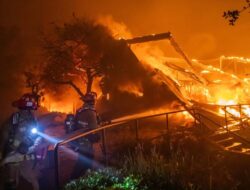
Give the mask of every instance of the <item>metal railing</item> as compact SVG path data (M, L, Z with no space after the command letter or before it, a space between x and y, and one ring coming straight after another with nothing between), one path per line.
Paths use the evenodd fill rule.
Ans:
M208 130L209 128L205 122L203 122L201 118L202 118L212 123L212 124L217 126L218 127L225 129L223 125L222 127L222 125L218 123L206 116L198 112L197 113L195 109L195 120L198 120L201 125L201 126L205 126ZM226 129L228 133L235 137L239 140L242 141L249 146L250 146L250 141L233 132L231 131L229 130L231 129Z
M135 131L135 137L137 142L139 142L140 138L139 131L139 121L143 119L152 118L165 115L165 122L167 134L170 134L169 123L169 115L175 114L183 112L185 112L188 110L178 110L176 111L168 112L157 114L146 116L130 119L120 121L103 126L93 130L87 132L83 130L79 130L66 137L66 138L56 143L54 147L54 153L55 171L55 175L56 189L60 189L59 168L59 161L58 163L59 154L58 150L60 146L64 145L80 138L86 137L88 135L96 133L101 133L102 139L101 143L102 143L104 158L104 162L106 166L108 164L107 155L107 148L106 143L107 145L106 136L106 130L112 128L114 128L118 126L121 126L128 123L133 122L136 124L134 125Z
M223 116L224 117L223 120L225 128L228 130L230 126L236 126L235 123L240 127L249 126L250 118L250 113L248 114L246 114L245 110L248 106L250 111L250 104L240 104L224 105L208 104L204 104L204 106L203 108L203 104L199 104L202 108L199 107L194 109L198 109L206 111L215 115L217 115L221 117ZM224 112L220 114L219 115L218 111L221 110ZM237 113L238 115L238 116L236 115Z
M203 118L207 120L213 124L214 125L218 127L222 127L222 125L221 125L208 117L198 112L196 111L198 110L194 110L194 115L192 116L196 119L195 120L199 121L202 126L204 125L205 127L209 129L209 127L205 125L205 123L201 121L203 120L200 118Z
M232 122L238 122L240 127L244 127L244 125L249 125L248 120L249 122L250 118L247 114L244 113L244 108L246 108L246 106L250 108L250 104L239 104L235 105L225 105L221 108L224 110L225 114L224 113L225 123L226 129L229 130L229 123ZM237 116L232 113L228 110L228 108L232 108L238 112L239 114L239 116Z

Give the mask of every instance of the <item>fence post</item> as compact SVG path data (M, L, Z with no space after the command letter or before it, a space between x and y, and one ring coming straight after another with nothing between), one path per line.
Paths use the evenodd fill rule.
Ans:
M229 132L227 118L227 108L226 110L227 106L224 107L225 113L225 124L227 132Z
M171 155L171 143L170 138L171 138L169 126L169 114L166 114L165 116L166 120L166 124L167 136L167 147L168 145L167 149L169 150L167 150L169 154L170 157Z
M198 129L197 117L196 119L197 116L195 108L193 111L193 116L195 121L194 121L196 129L197 127Z
M135 126L136 138L137 143L139 140L139 121L137 118L135 121Z
M169 135L169 116L170 115L166 114L166 126L167 132Z
M240 120L240 126L243 127L242 116L242 108L241 104L239 104L239 108Z
M201 114L199 113L198 115L200 127L201 128L201 132L204 132L205 131L205 127L204 129L202 119L201 117Z
M55 169L55 186L56 190L59 190L60 188L59 172L59 168L58 155L59 144L57 143L55 146L54 151L54 155Z
M104 156L105 167L106 166L108 165L107 153L106 140L106 131L104 128L102 131L102 144Z

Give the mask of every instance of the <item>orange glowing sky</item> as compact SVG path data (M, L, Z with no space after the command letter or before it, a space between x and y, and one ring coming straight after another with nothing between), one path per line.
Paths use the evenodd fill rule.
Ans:
M22 62L26 64L19 65L19 71L14 65L11 69L8 63L0 63L0 70L4 71L8 70L11 73L20 73L20 69L26 70L27 66L41 61L41 53L38 48L40 45L41 36L42 32L51 27L51 23L61 23L71 20L73 12L78 17L99 18L103 16L112 16L114 20L120 23L124 23L133 35L137 36L154 33L158 33L171 31L178 43L190 58L201 59L211 59L216 58L222 55L231 56L250 57L250 39L249 35L250 23L250 14L246 12L241 17L235 26L229 26L228 22L222 17L224 10L241 8L244 4L245 0L21 0L0 0L0 26L17 26L20 30L22 37L21 49L25 49ZM0 103L5 109L10 107L9 103L22 94L15 88L9 90L7 86L16 85L15 82L10 74L0 77L0 91L5 93L8 89L8 95L1 93L0 98ZM166 41L159 46L168 53L168 46ZM18 52L18 49L13 52ZM6 100L7 96L10 99Z
M250 16L247 12L241 17L236 26L232 27L221 17L224 10L240 8L244 5L244 0L90 0L27 0L23 1L15 0L0 0L0 22L5 23L18 24L26 27L27 35L34 36L45 26L52 22L59 22L72 18L73 11L78 16L97 17L101 15L112 15L115 20L125 23L134 35L141 35L151 33L156 33L168 31L172 32L185 51L192 57L200 59L205 59L217 57L220 55L235 55L239 56L250 57L249 48L250 50L250 38L248 32L250 28Z

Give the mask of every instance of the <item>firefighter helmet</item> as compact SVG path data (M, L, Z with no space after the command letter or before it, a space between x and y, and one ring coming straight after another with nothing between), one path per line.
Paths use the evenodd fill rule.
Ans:
M75 131L75 116L73 114L69 114L66 116L65 123L65 129L67 133L69 133Z
M88 93L87 93L84 95L83 100L85 103L90 103L94 104L96 100L97 96L98 95L94 92L90 92Z
M13 102L12 105L13 106L23 110L37 110L39 106L38 104L37 97L37 96L33 94L28 93L26 94L25 94L19 99Z

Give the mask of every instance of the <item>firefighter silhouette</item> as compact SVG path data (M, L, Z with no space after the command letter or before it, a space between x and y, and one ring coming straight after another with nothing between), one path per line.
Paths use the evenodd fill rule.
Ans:
M35 164L36 157L35 152L42 142L44 140L36 134L37 122L33 112L38 109L38 104L37 97L33 94L24 94L21 98L13 103L14 107L18 108L18 111L13 114L10 119L7 123L5 128L8 129L4 139L0 139L4 141L2 144L2 160L1 165L4 168L5 180L4 188L8 190L16 189L18 185L19 181L19 177L21 176L29 182L30 182L35 190L39 189L38 178L37 174L34 168Z
M88 131L95 129L98 127L98 118L95 107L96 95L96 93L92 92L85 94L83 98L84 103L82 107L78 109L75 116L70 114L71 115L68 115L65 121L66 130L68 133L81 129L87 132ZM99 138L99 134L95 133L97 134L91 134L85 137L79 139L74 142L72 142L71 147L72 145L73 149L79 153L71 178L73 179L78 177L85 173L87 169L91 169L92 167L94 156L94 149L93 144L98 142L100 137Z

